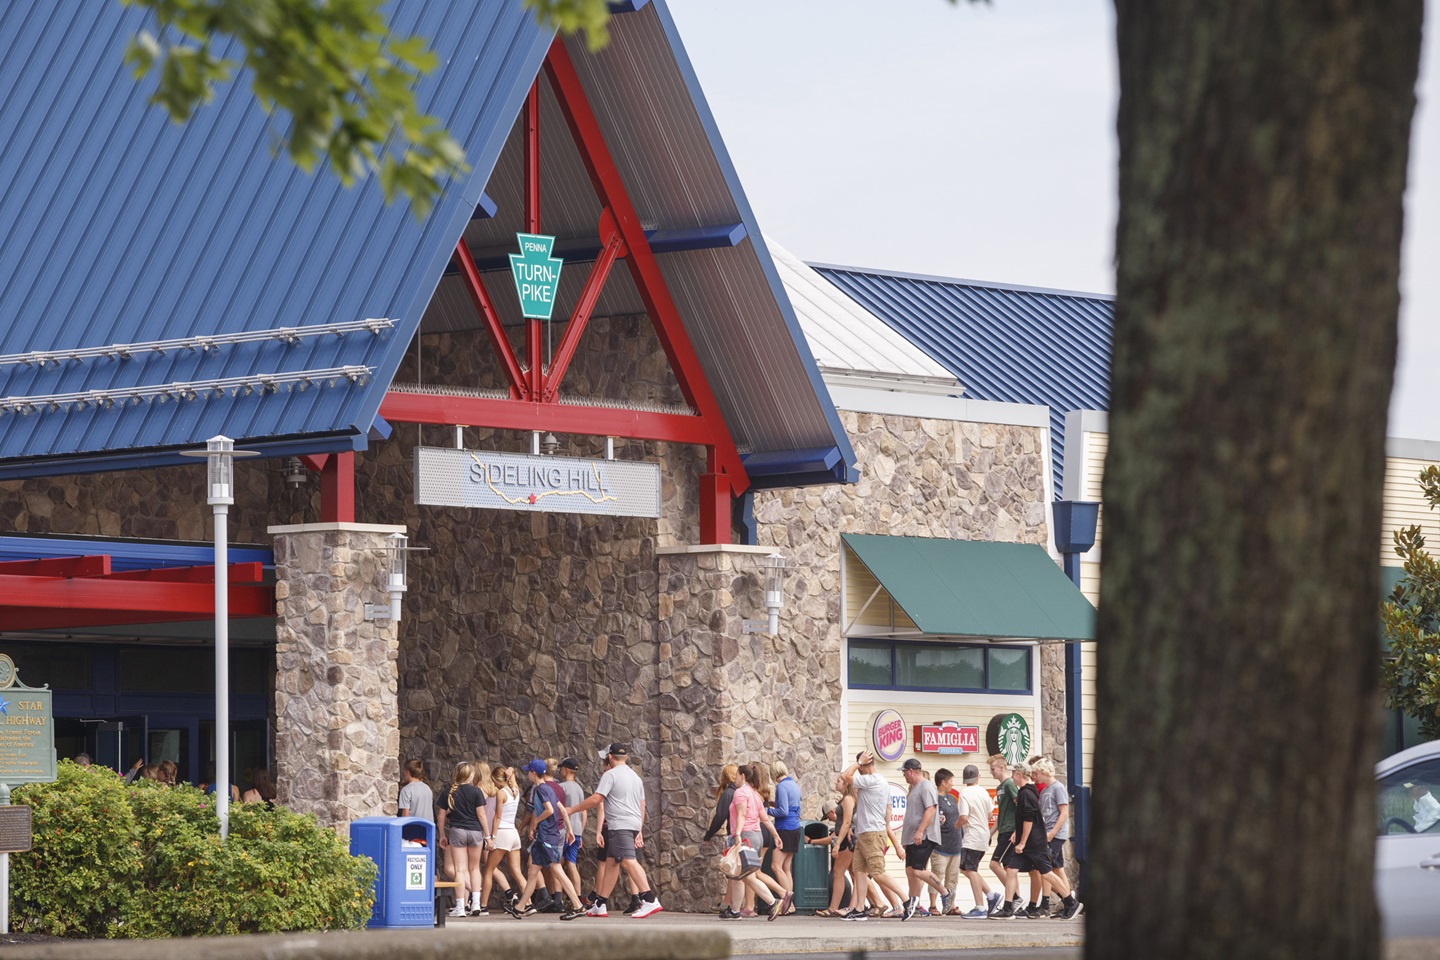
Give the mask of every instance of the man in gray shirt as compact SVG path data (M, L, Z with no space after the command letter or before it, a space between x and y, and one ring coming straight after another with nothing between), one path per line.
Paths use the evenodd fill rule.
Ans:
M901 837L905 845L904 857L909 888L901 919L906 920L913 916L918 905L918 896L922 884L928 884L940 895L948 898L948 891L929 869L931 854L940 845L941 827L938 816L938 795L932 782L924 777L922 766L919 760L912 757L902 764L902 773L910 789L907 797Z
M423 762L418 759L412 759L407 761L402 769L402 783L399 793L397 808L400 816L418 817L435 823L433 792L425 780Z
M884 854L887 837L900 857L900 846L889 829L890 785L874 768L875 757L867 749L857 755L857 761L840 774L843 779L854 786L856 797L854 834L856 838L855 855L852 865L855 894L851 910L843 918L862 922L868 916L862 904L868 888L868 881L871 877L898 902L901 896L898 886L885 872Z
M630 914L632 918L643 919L663 909L649 884L647 875L637 858L637 850L643 848L643 823L645 812L645 788L640 776L628 766L628 745L614 743L600 753L607 767L592 795L569 809L570 814L581 813L604 804L603 858L596 876L596 899L586 916L604 917L608 915L608 899L623 870L641 899L640 909Z
M584 830L589 816L588 812L573 813L574 808L584 800L584 791L575 779L579 766L578 760L568 757L559 762L560 785L566 808L572 811L569 818L573 840L566 844L563 853L563 866L577 892L583 889L582 881L578 869L578 856L582 846Z

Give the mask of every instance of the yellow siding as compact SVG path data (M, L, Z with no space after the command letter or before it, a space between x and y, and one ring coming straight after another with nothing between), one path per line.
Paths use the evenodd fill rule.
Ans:
M856 626L911 630L916 629L915 624L882 587L876 595L878 581L847 545L844 550L845 590L846 608L845 627Z
M1394 551L1393 534L1395 530L1416 525L1420 526L1425 537L1427 549L1434 555L1440 550L1440 513L1430 508L1417 481L1418 473L1435 463L1427 461L1388 457L1385 477L1381 545L1381 564L1388 566L1400 566L1400 561Z
M1083 467L1084 475L1080 500L1102 501L1102 486L1105 457L1108 449L1108 434L1091 432L1084 435L1085 454ZM1099 512L1096 543L1099 544L1103 525L1103 505Z
M964 766L972 763L980 769L980 785L993 790L998 784L989 774L984 738L988 722L999 713L1020 713L1029 724L1038 751L1038 720L1033 697L1003 697L995 696L900 693L885 691L860 690L846 692L847 718L843 755L851 761L860 749L874 749L870 739L870 725L875 714L882 709L894 709L903 717L907 730L916 725L944 720L980 727L980 753L959 755L919 754L909 749L892 763L877 761L876 771L902 789L906 786L900 767L907 758L917 757L930 772L943 767L952 771L959 788ZM887 862L887 872L905 889L904 863L891 854ZM961 880L959 901L965 909L972 905L968 882ZM995 882L986 862L981 874L995 888ZM1028 895L1028 883L1022 879L1021 890Z

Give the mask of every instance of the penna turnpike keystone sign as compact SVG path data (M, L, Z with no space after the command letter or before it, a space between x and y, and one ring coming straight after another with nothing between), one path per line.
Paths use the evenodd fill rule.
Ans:
M29 688L20 683L15 665L9 656L0 654L0 783L8 786L36 782L53 782L56 778L52 693L48 688Z
M521 254L510 254L509 258L523 318L551 320L563 261L551 256L555 240L554 236L516 234Z

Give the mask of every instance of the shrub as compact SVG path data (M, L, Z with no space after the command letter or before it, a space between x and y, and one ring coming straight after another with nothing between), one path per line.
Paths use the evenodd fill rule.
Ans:
M246 803L230 807L228 839L221 843L213 798L187 785L168 788L142 781L127 788L110 771L64 764L57 783L24 787L23 802L44 804L49 818L72 818L79 802L93 793L103 798L103 808L118 813L104 824L92 814L81 814L81 825L94 822L93 837L69 839L63 831L54 838L72 844L75 852L52 861L52 838L46 834L42 850L39 808L34 865L27 864L24 909L18 896L13 911L17 928L63 935L149 937L357 928L369 920L373 899L374 864L369 859L351 857L343 840L308 816ZM113 855L88 869L79 859L122 836L126 856ZM83 930L70 913L102 888L112 893L87 916ZM61 890L47 885L68 872L76 877Z

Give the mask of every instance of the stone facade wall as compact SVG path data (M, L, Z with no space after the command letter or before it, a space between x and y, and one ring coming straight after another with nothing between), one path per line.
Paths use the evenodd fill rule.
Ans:
M280 802L298 811L311 813L345 833L354 818L396 812L399 773L398 636L394 621L364 619L364 604L382 602L386 580L384 540L395 529L345 524L275 527L277 688L275 694L275 762Z

